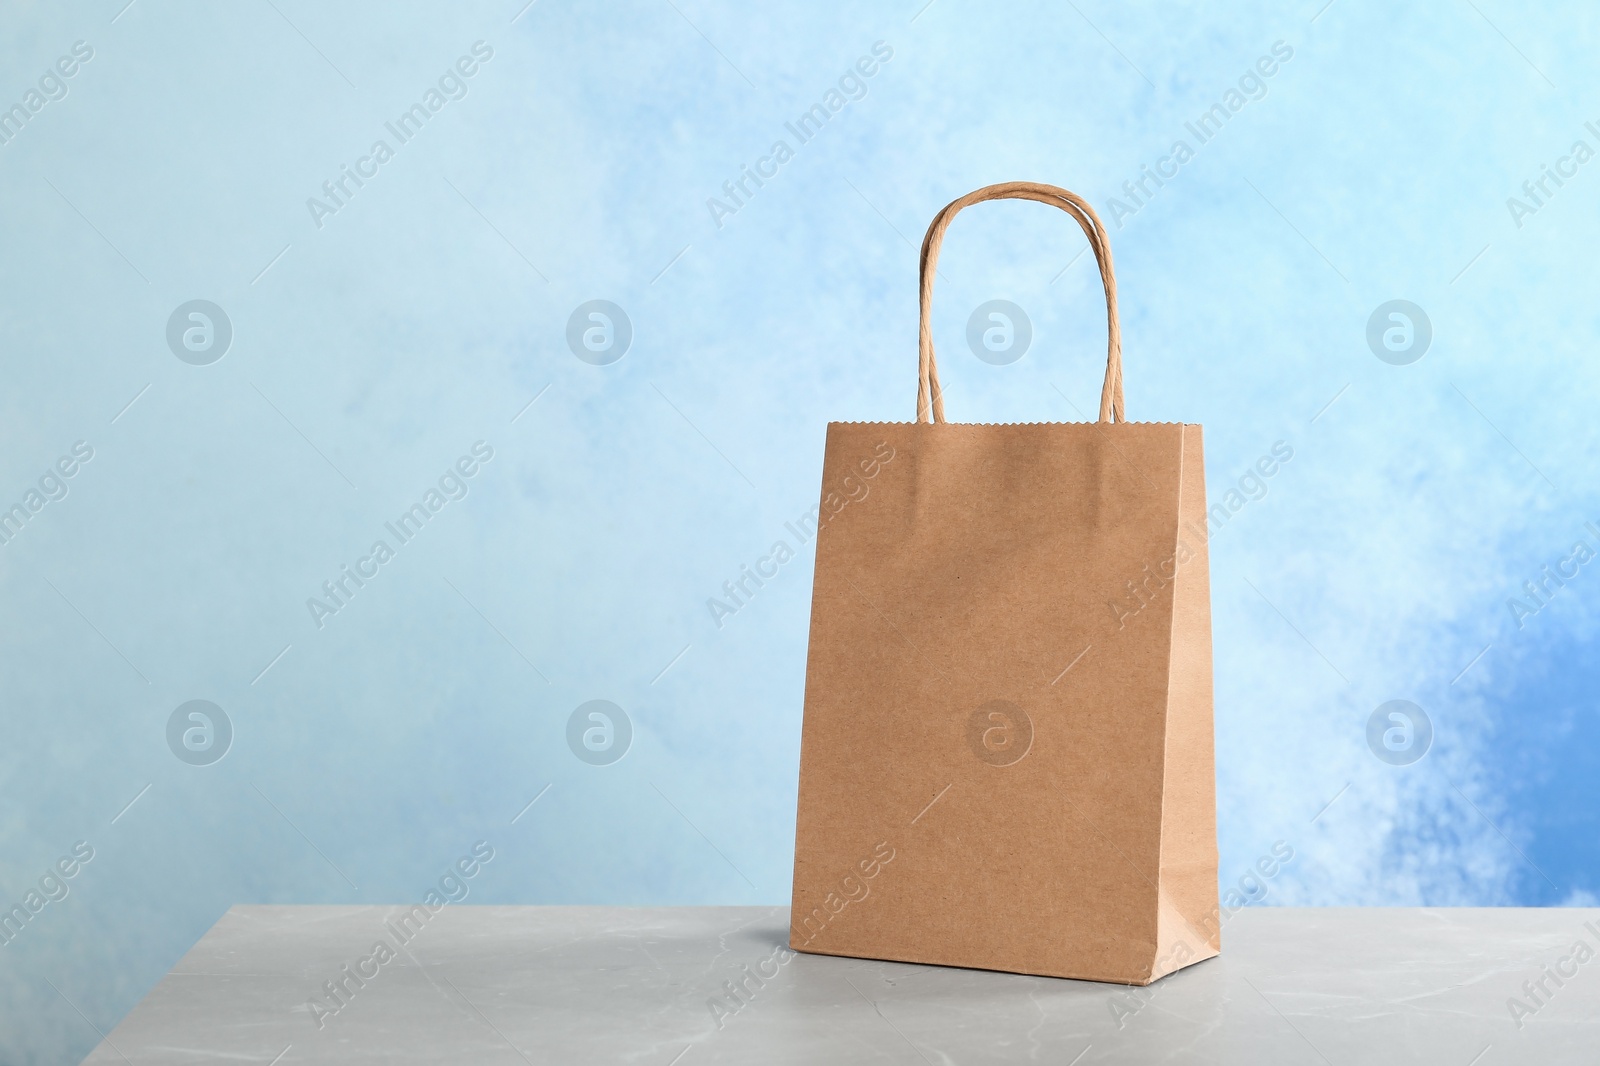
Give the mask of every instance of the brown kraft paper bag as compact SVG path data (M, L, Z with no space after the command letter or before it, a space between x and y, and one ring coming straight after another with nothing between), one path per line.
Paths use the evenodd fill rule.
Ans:
M800 951L1142 985L1220 952L1214 783L1212 657L1201 426L1125 422L1115 285L1108 236L1091 206L1073 192L1021 181L980 189L950 203L932 221L921 251L918 422L829 424L827 431L805 696L790 945ZM952 217L967 205L997 198L1031 199L1067 211L1087 235L1105 287L1110 343L1097 423L959 424L946 422L931 337L930 312L937 255Z

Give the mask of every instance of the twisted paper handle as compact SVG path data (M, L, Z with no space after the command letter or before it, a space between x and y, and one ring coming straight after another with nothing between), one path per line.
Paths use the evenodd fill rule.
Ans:
M931 223L921 248L920 271L919 375L917 404L919 422L940 423L946 422L936 364L931 325L931 305L937 258L946 232L955 215L964 208L983 201L1006 198L1028 199L1055 206L1072 215L1084 232L1094 252L1105 291L1108 321L1108 355L1099 413L1099 422L1125 422L1121 356L1121 343L1111 249L1105 228L1089 203L1070 191L1046 184L1029 182L1010 182L984 187L954 200L939 212Z

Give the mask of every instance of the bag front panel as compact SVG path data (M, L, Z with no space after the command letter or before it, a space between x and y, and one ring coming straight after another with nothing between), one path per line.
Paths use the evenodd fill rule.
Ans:
M808 663L796 859L793 944L806 950L1115 980L1148 980L1155 951L1172 616L1171 564L1177 539L1184 428L1177 425L992 425L832 424L828 431Z

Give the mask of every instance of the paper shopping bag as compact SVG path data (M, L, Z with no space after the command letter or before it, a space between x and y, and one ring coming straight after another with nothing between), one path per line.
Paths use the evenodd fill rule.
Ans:
M922 248L918 422L832 423L827 430L805 695L790 944L800 951L1139 984L1216 954L1220 950L1214 784L1210 612L1201 426L1124 422L1120 342L1111 254L1105 230L1087 201L1054 186L1014 182L978 190L952 202L933 219ZM1087 234L1104 282L1109 323L1108 360L1098 422L1077 424L959 424L945 421L929 323L936 260L947 227L962 207L996 198L1026 198L1066 210Z

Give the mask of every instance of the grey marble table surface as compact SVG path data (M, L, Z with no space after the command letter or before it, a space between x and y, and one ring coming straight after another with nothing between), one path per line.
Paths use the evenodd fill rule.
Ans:
M1366 1064L1423 1062L1459 1066L1600 1061L1600 909L1244 909L1225 924L1223 954L1143 989L988 972L787 953L787 908L459 907L420 918L400 906L241 906L231 909L84 1061L94 1063L613 1063L697 1066L707 1063L1179 1063Z

